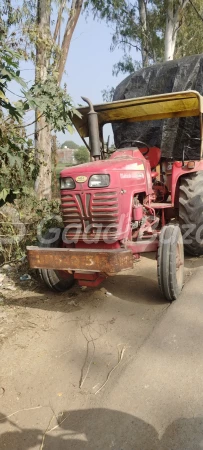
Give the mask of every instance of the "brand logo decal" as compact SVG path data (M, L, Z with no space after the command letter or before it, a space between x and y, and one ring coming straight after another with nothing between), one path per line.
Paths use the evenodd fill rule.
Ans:
M78 183L82 183L86 181L87 181L87 177L85 176L78 176L77 178L76 176L76 180Z
M144 179L144 173L138 173L140 172L136 173L135 172L129 173L129 172L127 173L120 173L120 178L123 179Z

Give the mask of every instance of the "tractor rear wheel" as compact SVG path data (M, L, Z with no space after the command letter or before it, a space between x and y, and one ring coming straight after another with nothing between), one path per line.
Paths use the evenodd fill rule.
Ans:
M39 269L39 273L41 278L43 281L48 287L54 291L59 292L64 292L70 288L71 288L74 283L74 276L66 271L50 269ZM55 233L48 231L43 237L43 239L48 242L45 242L39 245L42 247L55 248L59 247L58 248L62 247L62 231L64 230L60 230L59 236L56 240L56 241L50 243L49 241L55 238Z
M182 234L178 225L174 225L170 224L162 228L159 239L159 244L157 262L157 270L158 282L160 290L167 300L171 302L177 299L181 291L183 286L184 266L184 254Z
M184 240L184 245L185 249L190 255L194 256L198 256L203 254L203 171L193 173L189 174L180 178L179 195L179 221Z

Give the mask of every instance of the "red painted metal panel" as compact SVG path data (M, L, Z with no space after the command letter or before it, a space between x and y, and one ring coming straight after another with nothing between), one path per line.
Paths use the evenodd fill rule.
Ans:
M151 239L144 239L139 241L133 242L135 241L128 241L126 246L129 249L134 253L132 254L137 254L149 252L156 252L158 248L158 242L159 242L157 238L153 238Z

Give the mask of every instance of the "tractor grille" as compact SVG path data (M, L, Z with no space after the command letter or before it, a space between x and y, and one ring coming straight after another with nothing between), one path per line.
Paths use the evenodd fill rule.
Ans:
M88 239L100 241L106 238L111 239L115 239L117 234L119 217L118 200L117 192L113 192L105 191L107 192L85 193L84 194L78 193L62 194L61 200L63 220L66 228L66 236L69 240Z

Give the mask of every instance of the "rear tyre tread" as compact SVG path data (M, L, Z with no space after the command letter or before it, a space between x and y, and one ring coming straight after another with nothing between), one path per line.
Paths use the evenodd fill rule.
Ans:
M180 180L179 193L179 221L181 229L183 236L187 230L184 227L184 225L191 225L191 230L187 238L191 240L190 244L189 242L184 244L186 252L193 256L198 256L203 254L203 171L193 173L185 175L187 176L182 176ZM202 232L200 235L202 242L197 242L196 237L196 232L201 226Z

